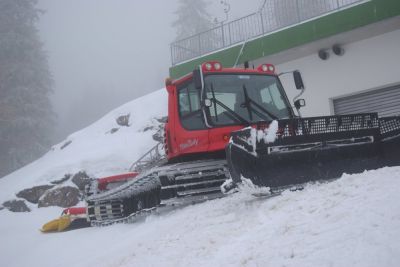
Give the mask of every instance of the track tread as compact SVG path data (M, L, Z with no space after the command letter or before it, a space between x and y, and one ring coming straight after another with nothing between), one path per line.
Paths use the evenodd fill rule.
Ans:
M227 177L226 160L205 160L186 163L180 163L156 167L143 172L134 179L120 186L105 192L91 195L87 197L88 209L88 216L93 226L102 226L111 224L131 221L137 216L150 213L160 205L161 201L161 190L172 189L174 193L173 197L187 197L196 195L216 192L216 184L224 181L223 177ZM138 211L137 204L138 198L143 201L143 208ZM168 183L172 182L172 184L166 185L162 185L162 179ZM212 185L212 190L208 190L207 185ZM180 180L175 181L176 177L180 177ZM196 190L196 186L202 187ZM215 177L214 181L210 177Z

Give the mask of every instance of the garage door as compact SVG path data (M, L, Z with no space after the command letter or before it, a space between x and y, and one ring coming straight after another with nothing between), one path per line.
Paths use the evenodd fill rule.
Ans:
M334 114L349 114L371 112L377 112L381 116L387 116L400 115L400 85L391 87L367 92L341 98L335 99L333 101Z

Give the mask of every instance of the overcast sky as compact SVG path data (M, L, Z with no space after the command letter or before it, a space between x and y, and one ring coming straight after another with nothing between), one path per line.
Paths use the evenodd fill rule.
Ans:
M175 38L175 30L171 25L176 18L174 12L178 6L178 0L39 0L39 7L46 11L38 25L42 40L49 57L49 64L55 80L55 91L52 97L55 110L58 115L58 125L56 133L56 141L61 141L69 134L84 127L93 122L112 109L135 98L163 87L164 80L168 75L168 69L171 65L169 45ZM263 1L259 0L242 1L238 0L227 0L231 4L230 19L234 19L256 11ZM209 2L209 12L213 17L224 18L223 7L218 0Z

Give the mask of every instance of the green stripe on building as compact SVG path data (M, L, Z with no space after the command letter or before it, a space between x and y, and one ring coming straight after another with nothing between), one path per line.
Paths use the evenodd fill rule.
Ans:
M245 60L251 61L289 49L344 32L400 15L400 0L373 0L342 10L338 11L316 19L299 24L293 26L268 35L259 37L246 43L241 56L238 62L240 65ZM223 66L233 66L241 50L242 44L238 45L174 66L169 69L170 77L175 79L184 75L192 71L197 66L205 61L214 60L220 61Z

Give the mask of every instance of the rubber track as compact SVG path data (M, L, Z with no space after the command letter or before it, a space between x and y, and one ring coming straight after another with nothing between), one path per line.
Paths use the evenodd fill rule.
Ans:
M110 220L98 221L91 221L91 226L100 227L107 226L115 224L127 223L131 223L135 221L136 221L139 216L146 216L156 211L157 207L152 207L154 208L144 209L143 209L134 213L133 213L128 216L123 218Z
M133 195L138 195L144 192L153 190L157 188L161 187L160 181L155 174L156 174L155 170L154 172L147 172L140 175L136 178L118 187L112 189L108 191L97 194L92 195L87 198L87 201L94 202L99 202L111 200L115 199L119 199L131 197Z
M215 161L207 160L202 161L183 163L179 163L170 165L166 165L152 168L138 175L136 178L108 191L97 194L94 194L87 197L87 202L89 207L103 204L106 202L110 202L117 199L122 199L131 198L142 194L148 192L159 190L161 189L161 183L158 177L159 174L166 175L181 175L189 171L196 171L206 170L212 168L224 168L226 161L222 160ZM104 226L119 223L123 223L135 221L138 216L146 215L156 210L157 206L152 208L144 209L133 213L126 217L121 218L98 220L93 218L90 225L94 226ZM89 217L93 217L92 213Z

